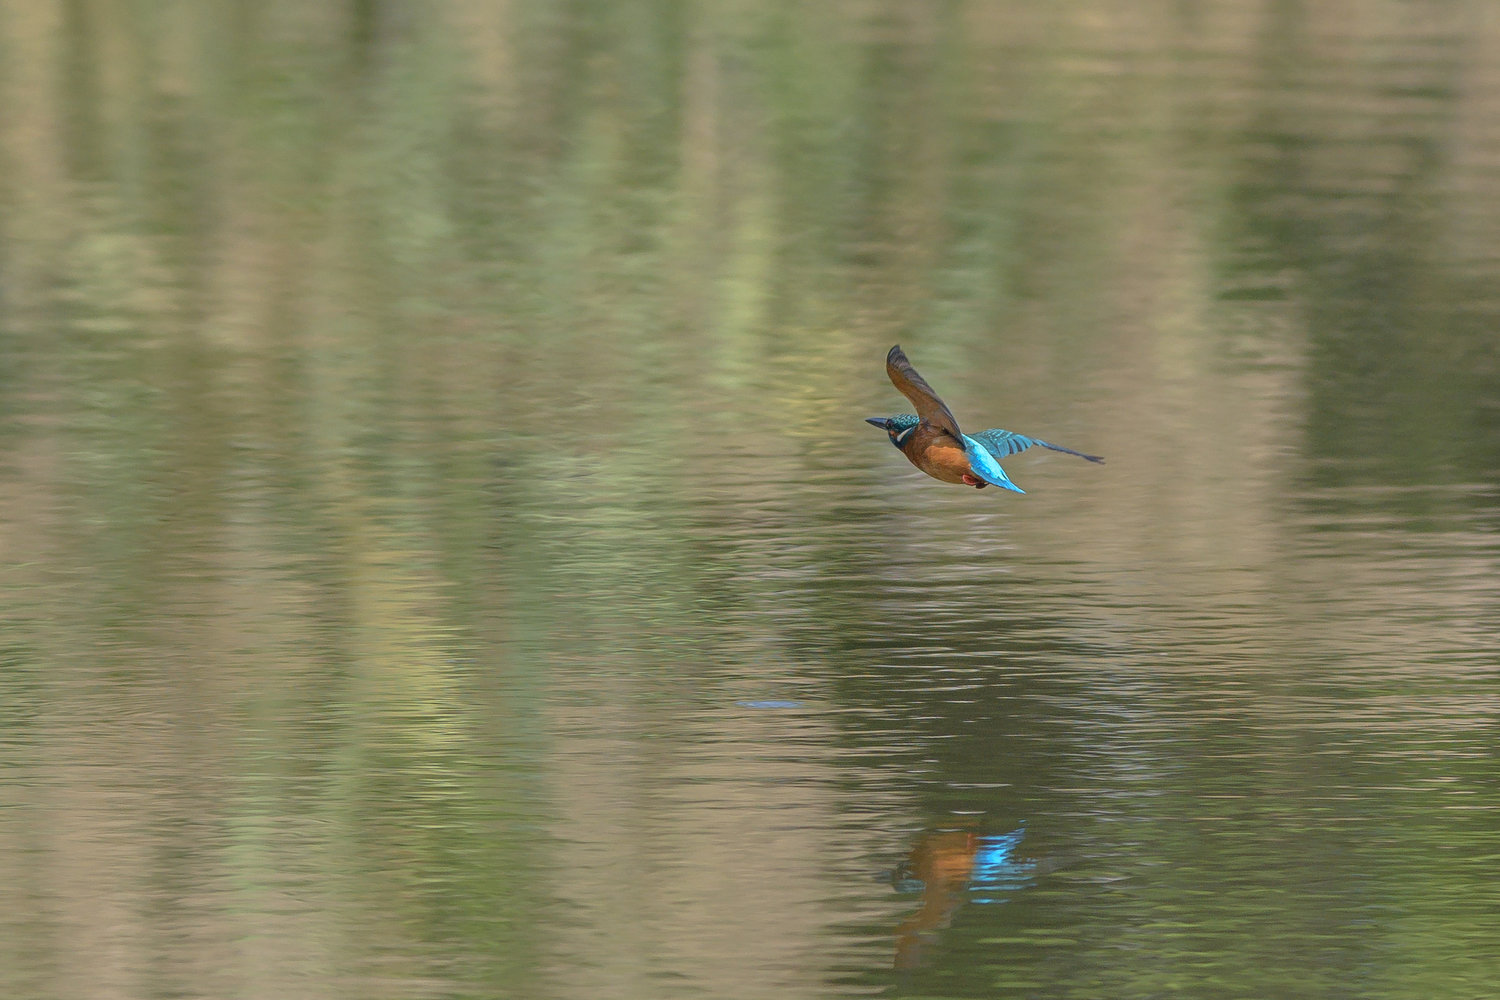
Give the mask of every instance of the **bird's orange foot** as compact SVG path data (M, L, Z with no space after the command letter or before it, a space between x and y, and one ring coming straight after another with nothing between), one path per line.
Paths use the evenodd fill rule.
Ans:
M985 487L987 483L967 473L963 473L961 477L964 484L980 489Z

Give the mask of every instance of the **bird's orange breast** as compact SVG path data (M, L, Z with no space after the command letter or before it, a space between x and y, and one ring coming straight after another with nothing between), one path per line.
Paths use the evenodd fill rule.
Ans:
M964 449L952 436L943 431L927 426L917 426L902 451L914 465L928 475L943 482L962 483L964 475L971 472L970 462Z

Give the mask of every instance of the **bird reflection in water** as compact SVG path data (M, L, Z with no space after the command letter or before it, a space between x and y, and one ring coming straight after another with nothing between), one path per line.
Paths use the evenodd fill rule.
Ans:
M1031 886L1040 870L1037 860L1015 857L1025 832L1024 824L1005 834L983 834L972 828L938 828L925 833L893 873L892 882L898 893L921 893L921 906L897 927L895 968L901 970L917 968L922 962L924 948L936 932L948 926L956 912L964 903L993 904L1006 902L1013 894Z

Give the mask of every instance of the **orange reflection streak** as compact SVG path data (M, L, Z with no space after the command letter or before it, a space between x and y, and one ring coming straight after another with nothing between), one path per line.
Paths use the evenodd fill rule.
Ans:
M961 829L930 832L911 849L901 870L906 877L922 881L924 885L920 907L900 924L896 931L895 968L899 970L913 969L921 963L923 947L928 935L947 926L958 907L963 902L972 872L979 839L975 833Z

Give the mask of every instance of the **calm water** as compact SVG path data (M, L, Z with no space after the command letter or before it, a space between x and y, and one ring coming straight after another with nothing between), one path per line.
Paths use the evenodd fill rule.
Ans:
M1500 977L1500 69L1500 20L1489 1L696 4L641 2L40 3L0 7L0 995L7 997L1012 998L1478 998ZM1109 457L1102 467L1045 451L1006 463L1027 497L939 485L915 472L863 418L907 409L881 368L898 340L969 428L1001 425Z

